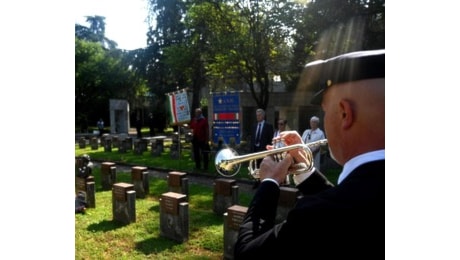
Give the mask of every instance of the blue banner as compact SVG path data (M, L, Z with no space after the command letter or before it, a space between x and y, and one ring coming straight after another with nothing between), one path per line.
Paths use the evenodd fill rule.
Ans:
M233 143L236 144L240 144L241 139L240 132L240 106L239 93L214 93L213 96L213 141L215 144L219 143L219 140L227 144Z

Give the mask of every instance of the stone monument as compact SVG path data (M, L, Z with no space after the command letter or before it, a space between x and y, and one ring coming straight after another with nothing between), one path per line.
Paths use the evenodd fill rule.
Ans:
M109 100L110 106L109 104L110 114L110 131L112 134L119 133L129 133L130 120L129 119L129 104L127 100L115 99L111 99Z

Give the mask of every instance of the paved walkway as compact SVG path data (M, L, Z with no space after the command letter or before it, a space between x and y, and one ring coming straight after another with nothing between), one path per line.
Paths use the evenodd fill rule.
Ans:
M214 176L205 175L197 173L187 173L187 178L189 179L189 183L199 184L203 185L212 186L214 185L214 181L219 178L226 178L220 175ZM235 179L238 186L241 191L252 193L255 191L252 187L254 182L250 180L241 180ZM149 176L153 177L167 180L168 173L174 170L166 171L161 171L156 169L148 168ZM117 172L131 172L131 168L134 166L116 163ZM100 167L101 162L91 160L95 168L96 167Z

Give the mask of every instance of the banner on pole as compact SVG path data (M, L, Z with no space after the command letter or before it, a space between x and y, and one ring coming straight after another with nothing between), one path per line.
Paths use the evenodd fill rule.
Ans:
M217 144L220 140L227 144L231 143L232 141L236 144L240 144L241 139L240 132L240 106L239 93L213 93L213 142Z
M171 125L178 125L182 124L189 123L191 119L187 93L186 89L183 89L176 92L169 93L165 94L168 96L168 106L170 114L170 119Z

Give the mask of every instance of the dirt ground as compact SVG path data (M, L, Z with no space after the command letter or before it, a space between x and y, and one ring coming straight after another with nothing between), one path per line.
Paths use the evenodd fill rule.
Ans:
M187 173L187 177L190 183L205 185L209 186L213 186L215 180L219 178L226 178L222 176L207 176L194 173ZM254 192L255 190L253 188L254 181L242 180L237 180L236 178L236 183L241 191L250 192ZM148 168L149 176L153 177L167 180L167 177L169 173L168 171L161 171L154 169ZM131 172L132 166L128 165L124 165L116 164L117 172ZM96 167L100 167L100 162L92 161L95 168Z

